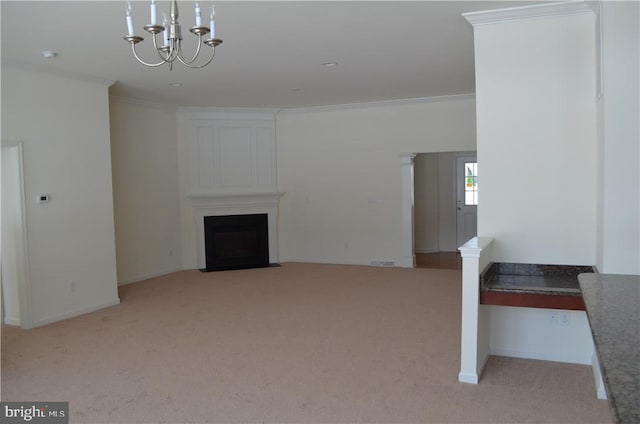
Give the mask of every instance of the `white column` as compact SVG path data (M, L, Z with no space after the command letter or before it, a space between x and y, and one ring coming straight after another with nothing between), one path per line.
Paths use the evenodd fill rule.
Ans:
M489 354L489 338L487 322L480 309L480 296L479 277L480 273L489 262L488 249L492 242L493 238L481 238L477 237L470 240L459 248L463 260L462 279L463 277L462 298L461 352L461 367L458 379L460 382L477 384Z
M402 252L402 256L399 261L398 266L408 268L414 268L416 263L415 254L414 227L414 163L415 153L402 153L400 156L402 180L402 231L403 237Z

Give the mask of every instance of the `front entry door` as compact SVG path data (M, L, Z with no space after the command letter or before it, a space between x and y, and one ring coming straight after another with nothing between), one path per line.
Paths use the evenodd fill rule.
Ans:
M461 246L472 238L477 236L477 213L478 191L477 156L465 156L457 158L456 176L457 205L456 203L457 226L457 246Z

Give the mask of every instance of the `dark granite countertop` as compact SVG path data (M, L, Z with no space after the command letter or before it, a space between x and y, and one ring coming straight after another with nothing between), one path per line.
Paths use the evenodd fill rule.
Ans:
M632 275L590 274L579 274L578 277L584 300L591 329L596 347L613 419L615 423L634 424L640 423L640 276Z
M488 291L533 294L581 296L581 293L577 277L579 273L592 272L594 268L587 266L547 265L503 263L492 263L481 273L480 280L481 290Z

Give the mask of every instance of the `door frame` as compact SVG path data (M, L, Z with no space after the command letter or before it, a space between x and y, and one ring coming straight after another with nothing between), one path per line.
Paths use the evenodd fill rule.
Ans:
M2 141L1 145L2 149L16 149L18 160L18 176L20 199L20 203L22 226L18 237L22 237L22 251L20 254L21 259L18 268L21 275L18 282L18 287L20 326L26 329L33 328L32 297L32 293L30 279L30 273L27 222L25 188L23 143L20 141Z

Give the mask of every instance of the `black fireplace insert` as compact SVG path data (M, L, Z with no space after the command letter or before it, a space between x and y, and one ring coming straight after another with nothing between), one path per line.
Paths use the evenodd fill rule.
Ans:
M204 230L206 267L203 271L216 271L265 267L269 267L268 226L268 214L251 214L247 215L204 216Z

